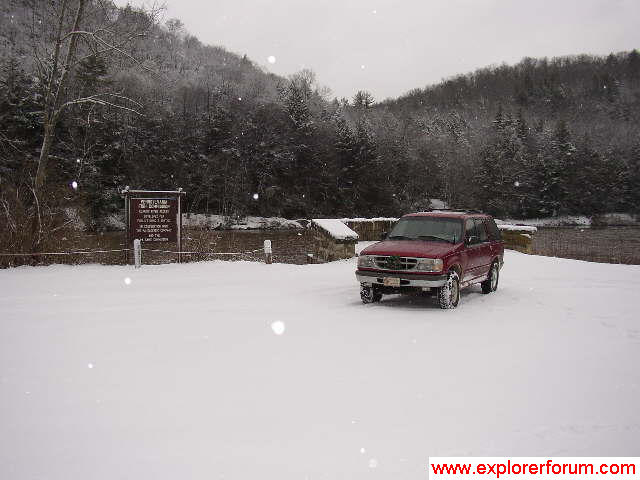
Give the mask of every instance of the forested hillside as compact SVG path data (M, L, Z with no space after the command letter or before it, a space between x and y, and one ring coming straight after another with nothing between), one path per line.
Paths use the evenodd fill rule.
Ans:
M640 194L640 56L636 50L599 57L589 56L549 59L526 59L514 66L490 67L377 104L365 90L350 99L331 99L327 89L319 87L312 71L303 71L286 79L270 74L249 59L203 43L187 33L177 19L159 23L157 12L117 7L108 1L60 0L10 0L0 5L0 217L16 249L38 230L57 227L63 208L80 207L92 228L102 228L102 219L123 207L118 192L122 187L187 190L188 211L230 215L253 214L291 217L393 215L427 206L429 197L441 197L453 205L483 208L498 215L543 216L566 213L592 214L607 211L639 211Z
M396 100L385 102L376 108L394 117L404 131L400 134L435 158L445 177L440 185L443 195L454 203L480 206L496 214L515 216L548 216L564 213L596 214L606 211L638 211L640 203L640 56L637 50L601 57L585 55L547 59L525 59L515 66L490 67L450 79L435 86L415 90Z

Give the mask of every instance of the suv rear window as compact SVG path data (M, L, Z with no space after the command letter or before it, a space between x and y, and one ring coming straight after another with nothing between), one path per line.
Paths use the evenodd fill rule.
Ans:
M479 242L482 243L488 241L488 235L486 230L485 227L483 219L474 219L474 223L476 224L476 231L479 238Z
M497 226L493 218L485 218L484 220L485 226L489 236L489 239L493 241L501 240L501 236L500 231Z

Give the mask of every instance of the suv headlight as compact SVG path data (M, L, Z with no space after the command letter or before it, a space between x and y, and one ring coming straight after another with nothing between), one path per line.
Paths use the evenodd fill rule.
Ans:
M437 272L442 271L443 265L443 259L439 259L419 258L415 268L420 271L431 272Z
M358 258L358 267L367 268L374 268L376 267L375 260L375 256L371 255L360 255Z

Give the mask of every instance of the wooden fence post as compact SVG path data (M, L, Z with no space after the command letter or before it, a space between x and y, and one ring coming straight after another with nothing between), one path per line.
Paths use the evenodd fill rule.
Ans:
M135 268L140 268L142 260L142 256L141 241L138 239L134 239L133 245L134 247L134 252Z
M271 240L264 240L264 244L265 262L267 264L271 264L272 262L272 249Z

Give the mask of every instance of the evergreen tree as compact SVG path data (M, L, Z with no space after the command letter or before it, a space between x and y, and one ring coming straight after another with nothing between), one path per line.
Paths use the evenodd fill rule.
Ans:
M355 95L353 99L353 107L358 110L371 108L374 103L374 99L372 95L367 91L359 90Z
M637 187L640 185L640 141L638 141L629 153L629 157L627 163L627 177L626 190L627 207L636 214L640 214L640 188Z
M637 49L635 49L629 53L627 57L627 74L630 80L635 83L640 79L640 54Z

